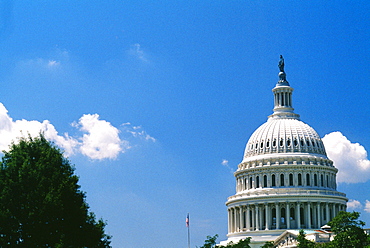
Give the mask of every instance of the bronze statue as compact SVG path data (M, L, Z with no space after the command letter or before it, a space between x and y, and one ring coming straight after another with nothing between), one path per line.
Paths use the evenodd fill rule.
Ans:
M278 66L280 70L280 72L284 72L284 59L282 55L280 55L280 60Z

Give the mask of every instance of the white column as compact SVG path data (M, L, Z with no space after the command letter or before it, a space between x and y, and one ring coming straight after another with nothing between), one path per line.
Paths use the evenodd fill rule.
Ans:
M286 203L286 217L287 229L290 229L290 210L289 203Z
M326 203L326 222L327 224L330 220L329 204L327 201Z
M256 230L257 232L259 229L259 221L260 223L259 216L259 208L257 204L255 206L256 209L255 214L256 226L255 224Z
M237 232L237 210L235 206L234 209L234 221L233 226L234 232Z
M307 229L311 229L311 206L309 201L307 204L307 209L308 207L307 211L308 217L307 225Z
M255 229L255 225L256 227L255 222L255 207L254 209L252 205L251 211L252 209L251 217L252 215L252 228L251 226L253 232Z
M242 231L243 229L243 217L244 219L243 210L243 206L240 206L239 209L240 214L239 215L239 230Z
M230 217L231 213L230 208L228 210L228 233L231 233L230 223L231 219Z
M269 230L269 207L267 203L265 203L265 230Z
M318 202L317 205L317 223L318 227L316 228L320 228L321 226L321 209L320 202Z
M280 214L280 208L278 203L275 204L276 208L276 229L280 229L280 223L281 219Z
M297 228L300 229L301 229L301 222L300 207L300 202L297 202Z
M246 219L246 227L247 231L250 231L250 209L249 205L247 205L247 209L246 212L247 210Z

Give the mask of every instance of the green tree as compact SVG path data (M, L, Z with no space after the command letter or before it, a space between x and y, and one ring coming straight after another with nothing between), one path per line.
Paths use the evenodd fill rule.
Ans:
M218 237L218 234L214 235L213 237L211 236L207 236L207 239L205 240L205 244L199 248L212 248L216 247L216 241Z
M249 236L248 238L239 240L239 242L235 244L232 242L229 243L225 246L217 245L216 247L216 240L218 237L218 235L217 234L212 237L213 236L207 236L207 239L205 240L205 244L199 248L216 248L214 247L221 248L250 248L250 246L249 246L251 238Z
M17 144L13 143L8 152L4 151L4 155L0 164L0 247L67 247L71 248L90 247L110 247L110 237L104 233L105 223L101 220L97 220L85 201L85 193L81 191L78 182L78 178L74 173L74 169L59 149L41 135L36 138L21 138Z
M274 242L272 241L268 241L262 246L260 247L263 248L273 248L274 246Z
M300 248L313 248L315 247L315 243L312 241L306 239L306 234L305 236L304 230L300 230L299 233L299 234L297 238L298 243L297 247Z
M328 224L331 228L335 235L334 240L330 242L329 247L344 248L361 248L366 247L369 243L369 238L362 228L365 224L362 220L358 220L360 213L358 212L350 212L340 211L336 217L331 220Z

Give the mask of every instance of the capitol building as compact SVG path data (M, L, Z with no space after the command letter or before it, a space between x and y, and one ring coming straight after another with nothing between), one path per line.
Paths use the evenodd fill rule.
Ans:
M319 230L341 211L346 211L347 198L345 194L337 191L336 176L338 170L327 156L324 145L320 137L312 127L300 120L300 116L294 112L292 97L293 89L288 83L284 69L284 58L280 56L279 69L279 79L276 85L272 90L274 102L273 114L268 116L268 120L254 131L246 145L243 159L234 175L236 179L236 193L228 198L226 203L228 214L228 239L220 244L225 245L231 241L235 243L247 237L251 237L251 247L260 247L267 241L275 241L289 230L296 231L302 229L309 231Z

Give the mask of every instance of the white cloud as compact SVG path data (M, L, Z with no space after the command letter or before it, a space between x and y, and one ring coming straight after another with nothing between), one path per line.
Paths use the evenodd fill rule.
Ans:
M55 128L48 120L44 120L43 122L22 120L18 120L14 121L8 114L8 112L4 105L0 102L0 147L1 151L8 150L10 144L18 138L23 137L30 135L33 137L38 136L40 132L44 133L45 137L53 142L64 150L67 156L74 154L74 148L77 144L77 140L70 137L66 134L62 136L58 134Z
M77 153L80 153L92 159L115 159L121 153L130 148L130 143L125 139L119 138L120 131L109 122L104 120L100 120L98 114L85 114L80 118L78 123L73 123L72 126L76 127L80 132L76 136L72 137L67 133L60 135L54 126L47 119L41 122L34 120L29 121L24 119L15 121L8 115L8 111L2 103L0 103L0 151L8 150L11 143L21 137L25 137L29 135L36 137L42 132L48 140L52 141L63 150L66 156L70 156ZM123 124L131 137L154 141L156 140L138 126L133 126L129 123Z
M144 62L148 62L148 60L143 50L142 49L140 44L137 43L132 46L131 47L129 51L129 55L130 54L140 60Z
M360 209L362 208L362 204L359 201L351 199L347 202L347 208L350 209Z
M234 173L233 167L232 169L229 165L229 161L225 159L223 159L221 163L222 165L229 169L232 174Z
M155 142L156 140L155 138L146 133L146 131L142 130L141 131L142 127L140 126L132 126L131 123L127 122L129 123L125 123L121 125L124 126L126 130L126 132L130 133L133 137L142 138L149 141Z
M112 159L116 158L120 152L123 152L130 147L129 146L128 142L120 139L119 134L119 130L108 122L104 120L99 120L99 114L84 114L80 119L78 125L83 132L87 132L87 134L84 134L82 138L82 144L80 148L81 153L93 159L103 159L107 158Z
M364 211L368 212L369 214L370 212L370 201L366 200L365 205Z
M334 161L334 166L338 168L339 171L337 177L337 182L354 183L365 182L370 179L370 162L367 156L367 152L363 146L358 143L352 143L340 132L333 132L328 134L322 139L323 141L329 158Z

